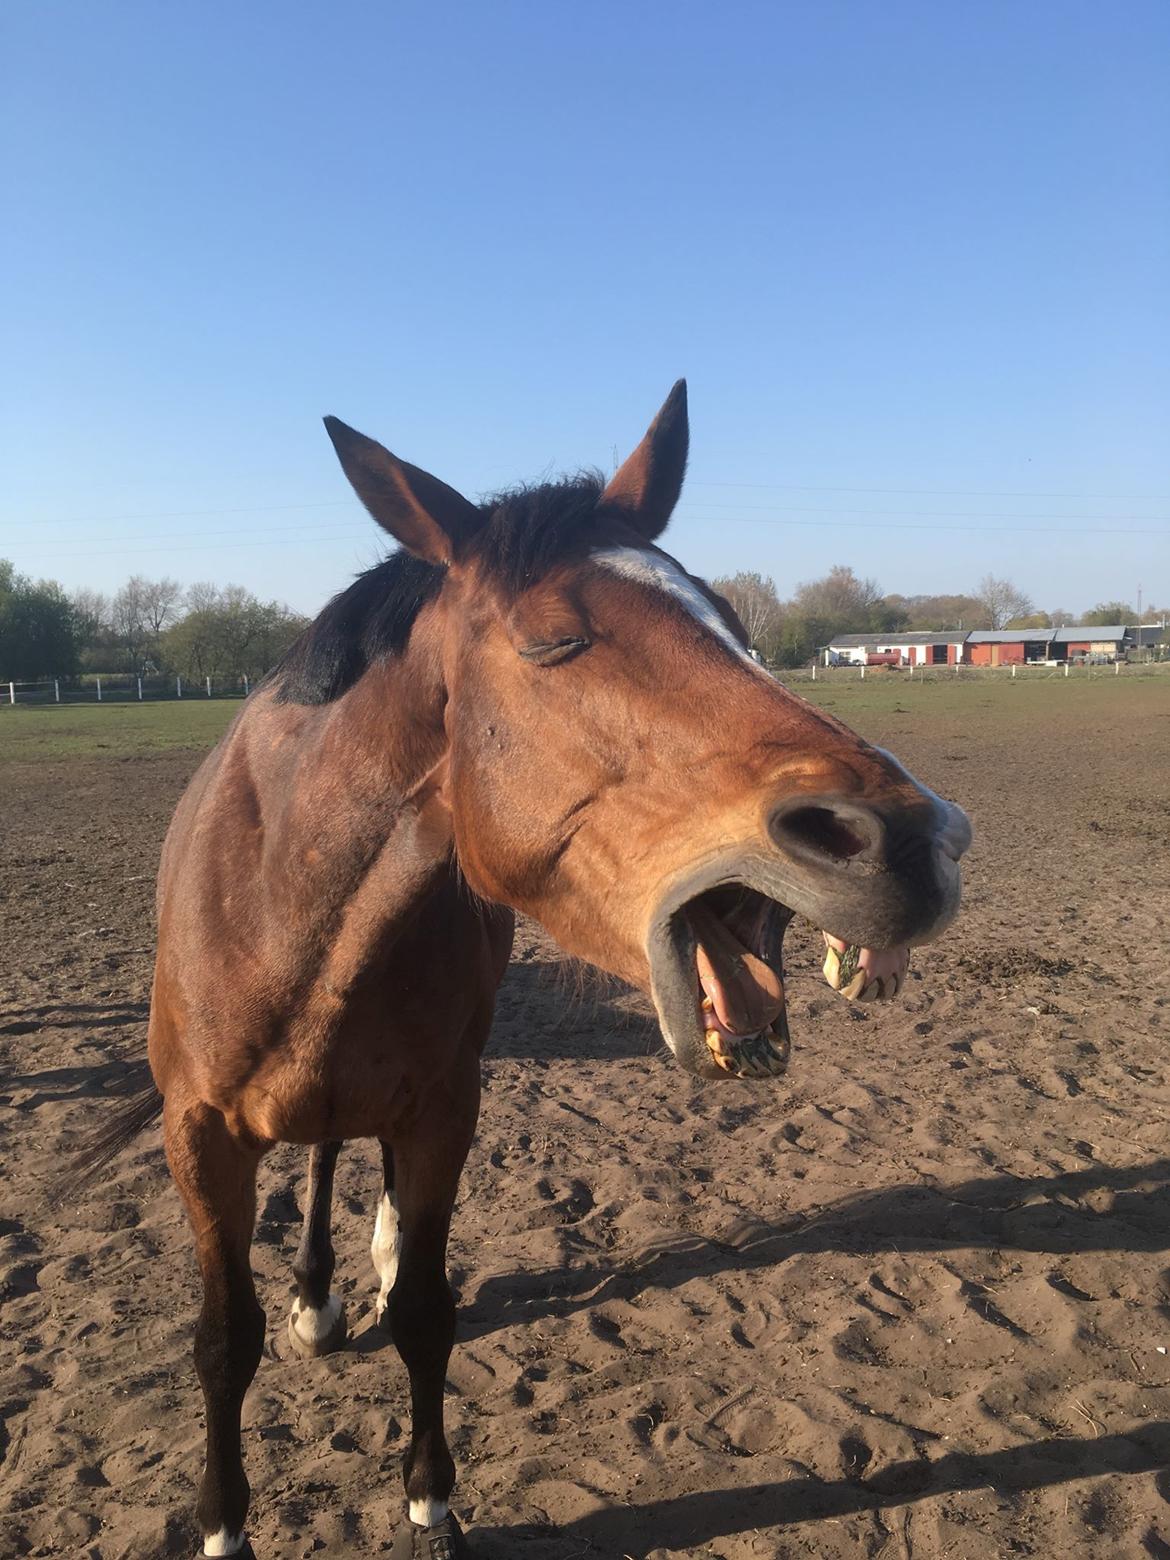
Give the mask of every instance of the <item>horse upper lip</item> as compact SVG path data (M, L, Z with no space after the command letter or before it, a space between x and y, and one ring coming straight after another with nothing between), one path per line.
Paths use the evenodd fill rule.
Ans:
M947 820L935 837L939 848L951 861L958 862L971 845L973 834L971 823L965 812L954 803L947 803Z

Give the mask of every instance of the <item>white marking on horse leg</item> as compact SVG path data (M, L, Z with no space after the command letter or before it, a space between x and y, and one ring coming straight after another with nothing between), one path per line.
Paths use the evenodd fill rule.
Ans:
M431 1528L441 1522L449 1512L449 1502L431 1497L409 1500L409 1518L412 1523L423 1528Z
M336 1325L342 1309L341 1301L331 1293L323 1306L318 1309L303 1305L299 1299L293 1300L291 1322L293 1328L304 1343L313 1346L323 1341Z
M395 1200L392 1193L384 1193L379 1206L371 1246L371 1259L380 1279L380 1287L376 1310L377 1319L381 1320L396 1279L401 1251L401 1233Z
M207 1557L227 1557L235 1555L243 1550L245 1540L243 1531L233 1535L224 1527L215 1534L206 1536L204 1540L203 1555Z

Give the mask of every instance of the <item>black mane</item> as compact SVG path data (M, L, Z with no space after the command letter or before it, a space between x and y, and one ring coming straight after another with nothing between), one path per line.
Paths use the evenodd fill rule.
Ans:
M419 611L441 591L445 570L399 550L363 573L331 600L280 661L271 675L278 702L317 705L334 701L356 683L371 664L382 657L403 653ZM599 475L590 473L500 494L479 505L484 523L474 542L473 556L483 570L513 596L537 582L557 563L583 554L596 539L596 517L604 483Z

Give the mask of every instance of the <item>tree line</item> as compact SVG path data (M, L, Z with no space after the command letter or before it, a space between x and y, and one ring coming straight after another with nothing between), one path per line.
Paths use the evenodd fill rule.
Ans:
M1072 623L1097 624L1135 623L1138 619L1132 605L1118 601L1103 602L1078 617L1061 607L1039 612L1030 598L1010 580L987 574L970 594L911 595L885 594L872 578L859 578L849 566L836 565L823 578L798 585L790 599L781 599L773 579L760 573L746 571L712 580L712 585L731 602L749 634L753 647L770 663L788 667L806 664L838 634L992 629L1055 628ZM1150 609L1141 615L1144 622L1161 621L1166 610Z
M254 680L272 668L309 621L277 601L263 601L242 586L201 583L185 588L171 578L153 579L135 574L112 596L84 587L69 594L56 581L35 581L17 572L11 562L0 558L0 679L30 681L52 677L70 678L86 672L178 675L188 678L247 676Z
M255 680L274 665L309 621L279 602L262 600L241 586L201 583L184 588L175 580L134 575L112 596L83 587L68 594L57 581L33 581L0 558L0 679L31 680L90 672L179 675L190 678L245 676ZM846 633L1060 627L1068 623L1107 624L1136 622L1132 604L1105 601L1078 618L1061 608L1038 612L1029 597L1009 580L986 575L970 595L886 595L872 578L859 578L851 567L837 564L822 578L798 585L790 599L781 600L773 579L758 572L741 572L712 582L733 604L762 658L776 665L795 666L809 662L835 635ZM1149 609L1142 621L1153 622L1165 617L1165 609Z

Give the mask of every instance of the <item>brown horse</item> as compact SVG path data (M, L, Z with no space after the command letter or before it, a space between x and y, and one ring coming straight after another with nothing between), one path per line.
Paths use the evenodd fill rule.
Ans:
M310 1194L288 1337L302 1354L322 1353L345 1342L345 1316L330 1290L329 1196L339 1140L374 1136L382 1142L386 1179L373 1242L382 1314L410 1375L412 1423L404 1470L408 1510L393 1553L435 1560L469 1553L448 1505L456 1472L443 1435L443 1385L455 1324L444 1258L451 1211L479 1110L480 1058L510 950L514 910L534 917L569 952L651 993L668 1047L688 1071L707 1078L776 1076L789 1054L780 943L794 910L831 933L830 979L842 985L839 952L850 945L850 995L889 996L899 987L909 945L933 937L956 912L967 820L845 727L784 689L752 660L731 608L655 546L680 494L688 445L685 386L679 382L636 451L607 485L588 477L525 489L479 506L332 418L326 423L345 472L369 512L402 546L328 605L198 771L175 815L162 856L149 1059L163 1106L166 1153L193 1227L204 1292L194 1354L206 1402L206 1466L197 1506L206 1557L253 1553L244 1533L249 1492L240 1449L241 1404L261 1355L265 1325L250 1269L257 1164L274 1142L313 1144Z

